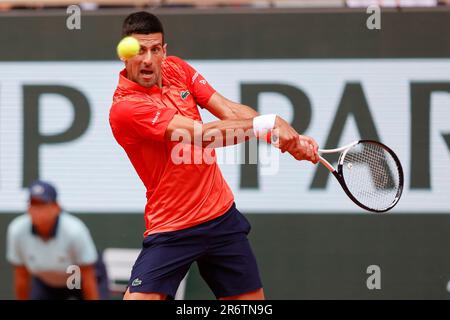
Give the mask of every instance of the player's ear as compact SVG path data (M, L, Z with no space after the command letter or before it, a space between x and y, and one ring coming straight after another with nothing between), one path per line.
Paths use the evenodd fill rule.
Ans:
M167 44L166 42L163 46L163 55L165 59L167 55Z
M125 69L129 68L128 67L128 59L122 59L124 60L120 59L123 61Z
M55 214L59 214L62 210L62 208L60 204L56 202L54 206L54 210Z

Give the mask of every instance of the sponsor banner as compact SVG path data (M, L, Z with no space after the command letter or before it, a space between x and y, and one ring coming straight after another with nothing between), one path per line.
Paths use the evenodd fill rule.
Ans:
M378 139L392 148L399 155L405 174L405 190L399 205L391 212L450 213L450 59L310 59L306 60L195 60L189 61L220 93L232 100L251 105L262 113L276 113L292 123L296 129L315 138L322 148L333 148L361 138ZM17 211L26 209L27 191L24 187L36 177L52 181L58 187L61 203L67 210L96 213L133 212L142 213L145 205L145 190L121 147L114 140L108 122L108 116L112 97L122 66L120 62L52 62L0 63L2 78L0 82L0 212ZM222 172L234 192L239 208L245 212L266 213L286 212L291 213L356 213L362 211L349 200L333 177L321 165L299 162L269 146L260 144L258 165L243 165L245 147L235 146L216 150ZM204 122L215 120L206 110L201 110ZM180 96L187 96L189 92L180 92Z

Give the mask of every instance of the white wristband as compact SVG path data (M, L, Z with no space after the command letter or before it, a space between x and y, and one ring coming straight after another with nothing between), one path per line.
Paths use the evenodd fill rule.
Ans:
M274 128L276 118L277 114L268 114L266 115L261 115L254 118L253 119L253 130L256 137L259 137L266 133Z

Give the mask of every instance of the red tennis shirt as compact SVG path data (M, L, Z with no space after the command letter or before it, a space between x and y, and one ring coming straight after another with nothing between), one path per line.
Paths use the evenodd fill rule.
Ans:
M144 236L155 233L179 230L187 228L215 218L225 213L231 206L234 200L232 192L223 177L216 161L214 150L209 150L212 161L173 161L173 151L180 151L177 142L165 140L165 130L176 113L197 121L202 121L197 105L205 106L215 91L202 76L183 60L172 55L164 60L161 69L163 87L154 86L148 89L126 78L126 69L120 73L118 86L115 91L109 117L112 132L118 143L123 147L136 171L146 188L147 203L145 209L146 230ZM206 152L203 148L186 144L182 144L194 151Z

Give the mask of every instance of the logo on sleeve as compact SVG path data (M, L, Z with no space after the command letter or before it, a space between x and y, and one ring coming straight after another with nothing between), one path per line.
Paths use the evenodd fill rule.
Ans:
M153 120L152 121L152 125L156 125L155 124L159 117L161 113L162 112L158 111L157 112Z
M142 284L142 280L139 279L139 278L135 278L137 279L134 279L131 285L134 286L132 287L138 286Z
M197 71L192 78L192 84L193 84L199 75L199 74Z
M182 99L184 100L189 96L190 92L187 90L185 91L181 91L180 94Z

